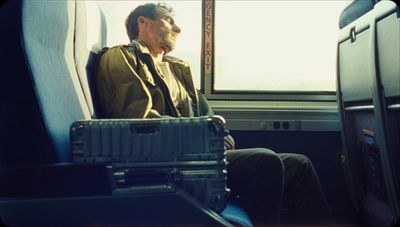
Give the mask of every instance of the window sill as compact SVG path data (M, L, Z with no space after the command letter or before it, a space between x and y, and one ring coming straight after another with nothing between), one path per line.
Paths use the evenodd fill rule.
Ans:
M340 125L337 105L336 102L293 102L265 101L229 101L213 100L209 102L215 113L224 117L227 121L226 127L230 130L250 130L273 131L340 131Z

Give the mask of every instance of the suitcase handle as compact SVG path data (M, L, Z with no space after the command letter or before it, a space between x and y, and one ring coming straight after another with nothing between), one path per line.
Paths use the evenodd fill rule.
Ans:
M159 133L160 129L160 124L158 123L152 123L150 124L139 125L137 124L132 124L130 125L130 129L131 133L136 134L155 134Z
M174 171L150 170L141 170L135 169L137 170L127 170L120 172L113 173L117 180L117 184L128 185L132 186L133 185L143 185L162 184L166 184L174 182L174 183L179 182L182 178L182 174L178 171Z

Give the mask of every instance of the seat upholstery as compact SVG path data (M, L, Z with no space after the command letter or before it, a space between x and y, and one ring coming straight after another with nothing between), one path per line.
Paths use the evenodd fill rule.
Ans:
M252 227L253 225L251 221L249 216L247 214L238 204L239 203L235 201L231 202L233 201L229 202L226 208L221 212L221 216L236 226L248 227Z
M75 14L76 6L75 1L23 1L22 10L22 42L24 47L27 63L32 76L32 80L47 129L58 155L59 162L65 162L69 161L69 127L71 123L79 119L90 119L90 113L80 84L75 66L74 53L74 48Z
M98 7L94 1L77 1L76 18L77 21L75 29L75 46L74 53L76 68L88 107L92 118L96 118L95 96L92 96L94 89L91 85L93 85L93 71L96 60L97 54L100 50L106 46L107 38L107 32L105 18L102 12Z

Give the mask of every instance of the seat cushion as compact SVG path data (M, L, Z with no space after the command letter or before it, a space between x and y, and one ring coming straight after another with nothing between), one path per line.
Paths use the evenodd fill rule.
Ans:
M252 227L253 225L247 213L234 202L230 202L226 205L228 206L221 212L221 215L223 218L236 226L248 227Z

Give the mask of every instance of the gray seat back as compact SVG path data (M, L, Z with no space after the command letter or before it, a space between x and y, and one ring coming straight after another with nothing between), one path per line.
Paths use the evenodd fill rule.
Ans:
M85 100L81 85L76 70L74 56L74 38L76 23L75 17L76 7L76 1L23 1L22 12L22 41L29 70L31 72L32 80L39 103L44 119L46 127L52 140L60 162L65 162L69 160L69 128L71 123L79 119L90 119L90 114L88 106Z
M342 13L341 19L345 18L343 14L354 19L341 29L338 45L338 100L340 106L344 147L343 160L348 183L353 200L361 215L366 215L362 217L370 226L392 226L400 216L400 159L398 123L400 119L399 111L395 108L400 102L400 75L399 61L400 47L399 36L400 30L399 9L393 1L378 1L371 10L359 9L366 14L353 16L346 14L346 10L353 8L349 7ZM352 4L356 4L363 1L359 0Z
M101 13L93 2L63 0L57 1L38 0L34 1L7 1L1 9L0 28L2 34L1 59L2 77L7 79L1 86L1 96L5 97L4 106L1 110L1 122L3 126L0 132L0 155L2 164L11 165L68 162L70 158L69 128L72 122L84 119L91 119L95 114L88 80L95 57L95 53L102 48L103 43L102 22Z

